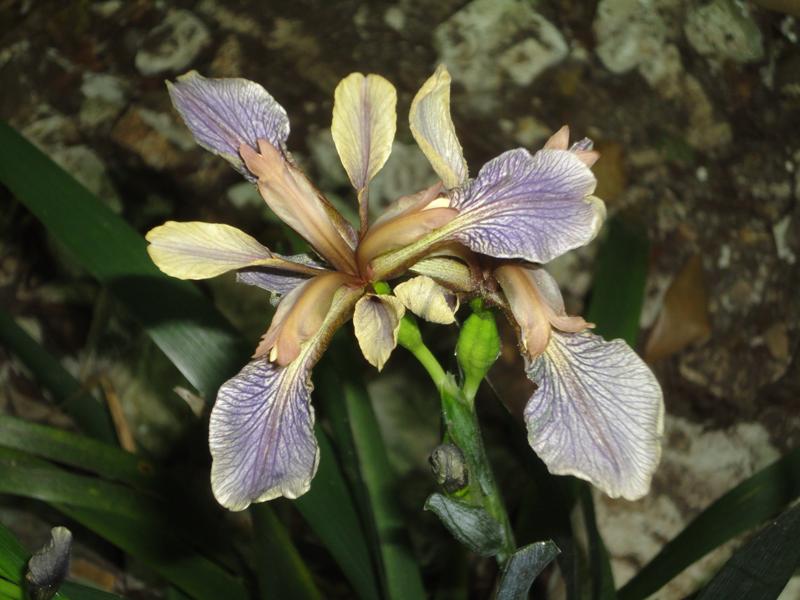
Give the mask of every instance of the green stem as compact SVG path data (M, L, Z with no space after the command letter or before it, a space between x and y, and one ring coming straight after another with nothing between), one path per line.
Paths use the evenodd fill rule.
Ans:
M448 375L424 343L416 323L411 317L407 316L402 319L398 340L399 344L411 352L428 373L440 393L444 418L448 435L464 454L470 479L470 500L476 504L481 506L502 525L503 533L503 549L496 557L499 564L503 565L516 548L509 518L485 451L472 398L475 394L468 396L457 386L453 377Z

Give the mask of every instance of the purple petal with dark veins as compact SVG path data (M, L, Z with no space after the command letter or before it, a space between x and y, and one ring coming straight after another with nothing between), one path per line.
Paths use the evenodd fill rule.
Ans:
M598 336L587 332L571 334L554 331L545 352L527 365L527 376L539 386L524 409L530 445L552 473L573 475L591 482L611 497L621 497L631 500L639 499L648 492L653 474L660 459L663 424L663 400L661 388L652 372L631 348L621 340L607 342Z
M283 149L289 134L289 122L286 112L260 84L241 78L210 79L192 71L176 79L175 83L166 82L174 105L191 131L199 145L231 162L235 168L251 181L256 180L247 170L239 156L239 147L244 143L257 150L257 140L264 139L277 148Z
M587 197L594 191L596 180L589 168L570 151L544 149L533 155L521 148L505 152L485 165L476 178L453 192L451 206L461 213L452 225L458 224L454 237L476 252L500 258L522 258L532 262L545 263L571 249L584 245L595 237L605 214L601 201Z
M310 404L311 383L306 361L299 360L283 368L264 359L255 359L220 388L210 419L209 442L213 459L211 475L212 490L219 503L231 510L244 510L249 504L279 497L295 498L307 492L318 465L318 448L314 434L314 411Z

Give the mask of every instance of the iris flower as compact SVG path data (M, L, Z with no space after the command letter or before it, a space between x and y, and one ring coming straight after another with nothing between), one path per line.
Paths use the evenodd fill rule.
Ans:
M358 198L360 225L357 232L299 170L286 147L290 125L285 110L258 84L242 79L207 79L192 71L168 86L174 105L201 146L224 158L257 187L269 208L310 244L315 256L280 256L244 232L220 223L168 222L148 232L149 254L163 272L182 279L204 279L235 270L239 281L265 289L279 298L276 312L251 361L220 388L210 419L211 483L217 501L233 511L280 496L295 498L307 491L318 466L310 374L337 328L351 318L364 357L380 370L395 347L401 319L407 309L433 322L453 323L458 293L485 294L518 322L529 375L540 384L525 412L532 445L554 473L569 473L591 480L611 495L638 496L645 491L658 458L661 415L661 393L650 371L622 341L607 343L586 331L583 319L565 316L557 287L538 265L593 239L605 213L601 202L591 196L595 181L586 163L595 158L585 143L567 151L558 137L534 156L522 148L501 154L470 180L449 112L449 74L441 66L416 95L410 112L411 131L443 183L399 199L371 224L369 220L369 183L389 157L396 126L396 90L382 76L354 73L342 80L335 90L332 130L335 145ZM374 283L405 276L409 271L417 275L396 285L392 296L374 294Z

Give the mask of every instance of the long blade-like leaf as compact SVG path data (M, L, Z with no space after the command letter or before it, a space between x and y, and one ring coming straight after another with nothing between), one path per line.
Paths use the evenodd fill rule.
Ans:
M0 415L0 447L10 448L29 453L49 460L76 467L95 473L105 478L127 483L142 488L152 487L154 483L155 467L151 462L114 446L79 435L51 427L32 423L13 417Z
M639 320L643 301L647 273L649 245L646 238L627 224L617 219L611 219L608 224L609 232L601 244L595 269L591 298L586 318L596 324L595 332L609 339L622 338L632 346L636 343L639 330Z
M687 567L720 545L776 515L789 503L800 496L800 448L797 448L736 486L708 507L674 538L635 576L618 593L620 600L636 600L650 596Z
M772 600L778 597L800 564L800 505L787 511L767 526L733 555L700 594L697 600L721 600L738 597L754 600Z
M376 560L381 566L386 597L402 599L425 598L425 593L417 562L414 556L399 507L397 489L398 481L390 464L380 431L369 397L363 387L342 381L337 375L342 370L330 368L322 373L324 382L320 394L323 398L327 412L333 423L334 432L352 464L351 475L359 480L354 484L362 487L361 497L365 520L372 530L377 552Z
M297 552L288 554L282 549L287 545L273 543L288 534L272 510L264 510L268 507L262 504L256 506L251 510L256 540L256 572L262 600L269 600L273 598L290 598L300 600L321 600L322 596L316 587L307 568ZM295 577L286 577L286 572L295 572Z
M0 308L0 341L6 347L12 350L31 371L43 387L53 392L65 412L71 416L79 427L88 434L108 443L116 443L116 437L109 414L89 393L81 389L81 385L64 369L58 361L42 349L40 345L21 328L8 313Z

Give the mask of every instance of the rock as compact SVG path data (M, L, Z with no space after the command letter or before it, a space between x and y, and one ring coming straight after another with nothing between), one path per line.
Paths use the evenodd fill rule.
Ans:
M537 149L554 133L554 129L548 126L544 123L531 116L524 116L515 120L507 119L502 119L499 124L502 131L506 134L511 136L515 142L533 150Z
M657 0L646 4L636 0L601 0L597 8L596 17L593 25L597 39L596 52L602 63L613 73L621 74L632 70L642 64L657 62L666 43L676 37L671 22L677 18L676 13L681 3L677 0Z
M757 423L740 423L727 429L710 429L677 416L667 415L665 423L665 445L661 463L654 477L652 494L637 502L612 500L595 491L598 526L612 557L612 568L617 586L622 585L645 564L696 515L732 487L779 457L779 453L771 443L767 430ZM683 598L698 589L732 553L739 541L722 546L681 573L659 592L658 598Z
M727 59L741 63L757 62L764 57L764 52L762 34L758 26L752 19L746 7L731 0L715 0L708 4L694 6L688 13L684 27L687 38L692 47L700 54L713 59Z
M528 86L545 70L561 62L568 55L568 45L559 30L526 2L519 0L474 0L436 28L433 39L441 61L447 64L455 80L472 94L479 94L471 99L476 110L488 112L500 101L494 94L505 78L522 87Z
M241 77L243 57L241 44L236 36L230 35L219 46L209 68L209 74L213 77Z
M191 12L181 9L169 11L163 22L148 33L135 57L135 64L140 73L148 76L164 73L175 73L188 68L211 40L209 32L205 24Z
M116 143L139 156L144 163L157 170L165 170L181 166L189 160L188 151L196 147L190 134L184 127L177 125L170 115L135 106L127 110L113 128L111 136Z
M384 23L396 31L402 31L405 26L405 15L401 7L396 5L388 7L384 14Z
M243 210L247 208L262 208L266 205L257 188L254 184L246 181L242 181L235 184L228 188L226 192L226 197L237 210Z
M318 175L315 183L322 189L329 189L350 186L349 180L340 160L333 141L330 128L314 130L306 137L306 144L310 154L310 158ZM374 197L371 188L370 195Z
M792 215L787 215L773 226L772 230L775 242L776 249L778 257L790 264L794 264L797 258L792 246L797 244L790 244L791 232L790 228L792 219Z
M127 85L125 81L117 76L105 74L88 73L84 73L81 91L85 99L81 106L79 116L80 123L87 127L93 127L113 121L123 109L127 100Z
M677 43L681 36L682 3L678 0L654 0L651 4L633 0L600 0L593 25L597 39L596 52L601 61L610 71L620 74L636 69L652 88L665 99L682 104L689 116L689 125L686 131L686 138L690 145L701 150L708 150L727 145L731 142L732 136L730 125L715 118L712 104L698 80L685 71Z
M373 212L379 212L388 204L399 197L419 191L435 183L437 179L425 157L415 144L406 144L395 141L389 160L370 185L370 201Z
M84 145L79 145L60 148L50 152L51 158L101 200L116 213L120 214L123 208L121 200L108 174L106 166L97 153L89 147Z

